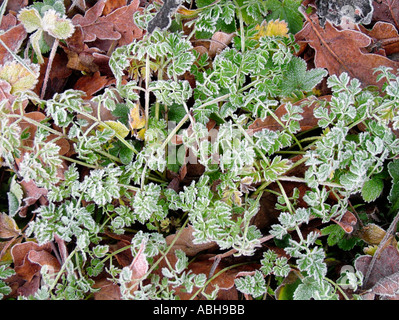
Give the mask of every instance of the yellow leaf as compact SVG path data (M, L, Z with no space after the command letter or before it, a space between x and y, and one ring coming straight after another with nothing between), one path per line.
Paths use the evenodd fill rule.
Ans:
M189 17L197 15L201 10L196 10L188 9L182 6L181 6L177 9L177 13L187 17L188 15Z
M133 107L133 108L130 109L130 113L128 115L130 128L132 132L132 133L136 138L140 140L144 140L145 129L144 128L146 124L145 113L143 108L137 103L135 103Z
M129 123L130 127L132 130L136 129L140 129L144 127L146 123L146 121L144 113L144 109L137 103L136 103L130 111L129 115Z
M134 136L138 139L142 141L145 139L145 135L146 129L144 128L138 131L139 132L134 132Z
M259 31L258 32L254 38L258 40L262 37L266 37L279 36L288 37L288 25L285 21L281 21L277 19L276 21L272 20L268 22L264 21L263 21L261 25L258 25L254 28Z
M120 137L124 138L129 134L129 130L125 125L118 121L116 121L109 120L103 122L108 125L111 129L115 131L115 133L119 135Z

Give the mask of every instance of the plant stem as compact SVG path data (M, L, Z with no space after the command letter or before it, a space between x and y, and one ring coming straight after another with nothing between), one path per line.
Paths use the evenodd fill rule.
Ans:
M145 83L146 87L145 92L145 128L147 131L148 127L149 113L150 102L150 98L149 94L150 94L149 88L150 74L150 58L148 52L146 56L145 75Z
M45 75L41 92L40 99L44 99L49 78L53 62L59 43L59 39L55 38L53 44L48 61Z
M66 269L67 265L73 257L77 251L78 249L78 247L75 247L75 248L68 256L64 262L60 270L57 274L57 275L49 289L50 294L51 292L55 287L57 283L65 269Z

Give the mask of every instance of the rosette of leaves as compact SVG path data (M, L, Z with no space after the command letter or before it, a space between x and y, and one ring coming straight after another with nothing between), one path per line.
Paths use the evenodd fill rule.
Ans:
M42 54L49 51L54 40L54 38L60 40L69 38L74 33L74 27L72 23L63 13L65 12L65 8L59 4L61 1L56 1L53 6L44 5L37 9L36 6L32 6L22 9L18 15L18 18L24 26L27 32L30 33L34 32L30 37L30 42L35 53L36 53L39 64L43 64L44 60Z

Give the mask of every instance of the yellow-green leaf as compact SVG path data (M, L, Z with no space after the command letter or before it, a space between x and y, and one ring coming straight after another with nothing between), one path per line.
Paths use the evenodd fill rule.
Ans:
M43 18L43 29L47 32L52 36L58 39L66 39L73 35L74 30L74 26L72 23L72 21L66 18L61 18L59 14L55 10L51 10L47 10Z
M114 121L110 120L108 121L104 121L105 124L109 126L112 130L114 130L116 134L117 134L121 137L124 138L129 134L130 130L123 124L119 121Z
M6 214L7 213L0 213L0 238L11 238L17 236L21 234L21 231L17 225L14 219Z
M33 89L37 83L40 73L40 69L38 65L25 61L30 70L33 71L34 75L23 66L16 61L11 61L0 67L0 78L8 82L11 86L11 94L28 91Z
M38 29L42 28L42 19L38 11L34 8L29 9L23 8L17 17L19 21L23 24L27 32L30 33Z

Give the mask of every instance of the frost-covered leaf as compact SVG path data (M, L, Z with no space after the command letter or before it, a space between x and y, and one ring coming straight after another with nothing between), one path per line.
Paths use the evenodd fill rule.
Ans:
M303 23L303 19L298 9L300 5L299 1L291 0L280 1L278 0L266 0L266 6L271 12L267 17L268 20L276 20L278 19L286 21L288 23L289 31L290 33L294 34L301 30Z
M108 126L113 130L114 130L116 134L123 138L124 138L128 135L130 131L124 124L119 121L116 121L108 120L103 122Z
M23 93L34 88L38 81L39 75L39 65L37 65L25 60L24 62L29 68L33 73L33 74L22 65L16 61L9 62L2 66L0 66L0 78L8 82L11 86L11 94Z
M0 213L0 238L11 238L19 235L21 232L14 219L5 213Z
M71 20L62 17L54 10L48 10L43 17L43 29L49 33L52 37L59 39L66 39L72 36L75 29L74 25L73 25Z
M381 178L377 177L373 177L373 178L365 182L362 188L361 194L363 198L366 202L371 202L377 199L381 194L383 190L384 186L384 182Z
M326 70L319 68L315 68L310 70L306 70L307 68L306 62L302 59L298 57L293 57L289 63L284 73L284 79L285 79L282 83L281 90L282 90L281 94L285 96L289 95L297 90L306 92L310 91L328 74Z
M42 18L37 10L34 8L26 9L28 8L23 8L18 15L18 19L21 21L25 28L28 33L30 33L42 27Z
M256 270L254 274L255 275L246 275L246 276L235 279L235 284L238 290L246 294L249 294L256 298L260 296L265 293L266 289L266 285L265 280L262 274L259 270Z

